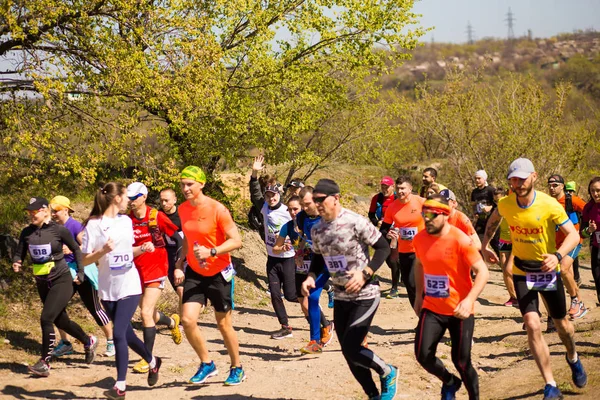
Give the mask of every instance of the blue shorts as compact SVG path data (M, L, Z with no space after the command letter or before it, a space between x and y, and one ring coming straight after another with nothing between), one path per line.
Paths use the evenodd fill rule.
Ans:
M577 245L571 252L566 255L570 257L573 259L573 260L577 258L580 251L582 247L581 243Z

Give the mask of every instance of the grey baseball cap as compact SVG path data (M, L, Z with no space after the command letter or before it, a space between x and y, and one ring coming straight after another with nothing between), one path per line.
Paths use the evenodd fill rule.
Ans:
M535 170L533 163L529 159L523 158L518 158L511 163L509 167L508 172L507 179L510 179L514 177L522 179L527 179Z

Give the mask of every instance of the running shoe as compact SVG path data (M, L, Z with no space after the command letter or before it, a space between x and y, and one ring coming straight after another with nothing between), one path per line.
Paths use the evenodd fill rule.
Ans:
M548 400L563 399L563 396L559 389L555 386L549 385L551 384L546 384L544 390L544 400Z
M149 366L147 362L143 359L134 365L133 370L136 373L148 373L149 371Z
M111 340L112 341L107 341L106 350L104 354L105 357L110 357L115 356L116 352L115 346L113 341Z
M518 307L518 303L517 299L513 298L511 298L503 304L505 305L503 306L510 307Z
M382 400L392 400L396 393L397 389L398 373L397 368L391 365L387 365L390 367L391 371L386 377L380 377L381 387L381 394L379 398Z
M552 318L550 317L548 317L547 324L546 333L553 333L557 331Z
M43 360L41 358L37 363L32 366L28 366L28 370L34 375L42 377L48 377L49 375L50 369L50 365Z
M328 308L330 309L334 308L334 291L332 287L327 293L328 297Z
M398 290L396 289L391 289L389 293L388 293L386 297L387 299L391 299L398 298Z
M95 336L91 335L90 334L89 343L89 344L84 346L85 360L86 364L91 364L94 360L96 356L96 351L98 344L98 340Z
M579 319L583 317L587 314L588 310L585 306L583 302L584 301L578 301L577 304L575 312L571 315L571 310L569 310L569 315L572 320Z
M181 332L179 328L180 320L180 318L178 314L173 314L172 313L171 318L173 321L174 325L172 329L171 330L171 335L173 342L177 345L181 344L182 342L182 336Z
M587 382L587 373L586 373L579 357L575 363L571 363L567 357L567 362L571 369L572 373L572 379L574 383L578 388L582 388L586 386Z
M571 298L571 303L570 307L568 311L568 314L571 319L573 319L573 317L571 317L579 311L579 302L577 298Z
M280 330L279 330L275 332L271 335L271 338L274 339L278 340L290 337L293 337L292 329L290 326L286 326L282 325Z
M368 339L366 335L361 344L362 347L367 348L368 348Z
M210 364L201 363L196 373L189 381L190 383L201 384L205 382L209 377L215 376L219 373L213 360Z
M331 321L329 325L325 327L321 328L321 344L324 348L325 347L331 342L334 336L333 333L335 329L333 321Z
M243 367L232 367L231 366L229 375L227 379L225 380L224 385L229 386L233 386L241 384L245 379L246 381L246 376L242 368Z
M455 400L456 396L456 392L460 389L462 383L461 380L455 376L453 377L454 383L451 385L447 385L443 384L442 386L441 395L441 399L444 400Z
M159 371L162 364L162 361L160 357L156 356L155 357L155 367L153 368L149 368L148 376L147 381L149 386L154 386L158 382L159 376Z
M74 350L72 344L61 339L58 344L51 353L52 356L57 357L73 354Z
M319 354L323 352L322 348L324 347L315 340L311 340L308 344L300 349L301 354Z
M111 389L104 392L103 393L106 398L112 400L125 400L125 397L126 391L122 391L115 387L111 388Z

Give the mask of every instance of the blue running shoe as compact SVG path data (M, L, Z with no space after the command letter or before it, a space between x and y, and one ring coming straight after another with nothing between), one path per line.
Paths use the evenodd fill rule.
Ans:
M571 369L572 373L572 379L574 383L578 388L582 388L586 386L587 382L587 373L586 373L579 357L578 356L578 360L572 364L567 357L567 362Z
M544 390L544 400L564 399L563 398L563 396L559 389L555 386L553 386L549 384L546 384Z
M201 363L196 373L189 381L190 383L201 384L205 382L209 377L215 376L219 373L213 360L210 364Z
M392 400L396 394L398 377L398 371L396 367L389 365L391 372L385 377L380 377L381 385L381 394L379 398L381 400Z
M229 386L239 385L241 383L246 379L246 376L242 368L243 367L232 367L231 366L229 375L227 379L225 380L224 385Z
M456 396L455 395L456 393L460 388L462 384L461 380L454 376L454 383L451 385L447 385L443 384L442 386L441 395L441 399L444 400L455 400Z
M57 357L73 354L74 350L71 343L65 341L61 339L58 344L54 349L51 354L52 356Z
M333 287L331 290L327 292L328 298L328 308L330 309L334 308L334 292Z

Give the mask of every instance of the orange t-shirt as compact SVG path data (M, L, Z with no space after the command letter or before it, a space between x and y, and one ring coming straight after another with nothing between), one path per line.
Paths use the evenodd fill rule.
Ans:
M194 254L194 243L197 243L208 248L213 248L222 244L226 239L225 232L236 226L226 207L217 201L208 197L204 197L201 204L193 206L188 200L181 204L178 209L181 222L182 229L187 243L188 251L186 255L189 266L197 273L204 276L213 276L220 272L231 264L231 258L229 254L222 254L206 259L206 267L201 267Z
M482 258L469 237L455 226L451 226L449 232L441 237L433 236L424 231L420 232L414 239L414 244L416 255L423 267L424 294L423 307L441 315L452 315L459 302L466 298L473 285L470 274L470 267Z
M468 236L471 236L476 233L476 232L470 220L467 215L460 211L455 209L451 214L448 219L448 223L458 228Z
M413 239L417 233L425 228L424 221L421 214L422 210L422 206L425 200L424 198L412 194L408 203L403 203L398 199L393 202L386 210L383 221L384 223L393 224L395 228L399 229L398 250L399 253L412 253L415 251L413 245Z
M573 210L581 215L583 213L583 209L586 203L580 198L576 196L572 195L572 202ZM558 249L564 241L565 237L564 233L559 229L556 233L556 248ZM560 199L556 199L565 209L566 194ZM579 223L575 224L575 228L579 233ZM583 243L583 239L580 237L580 243Z

